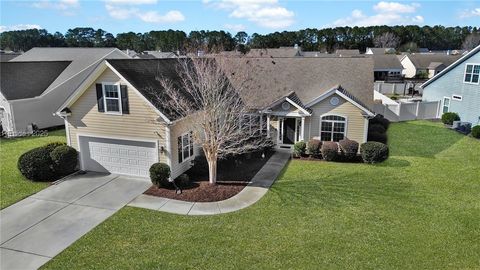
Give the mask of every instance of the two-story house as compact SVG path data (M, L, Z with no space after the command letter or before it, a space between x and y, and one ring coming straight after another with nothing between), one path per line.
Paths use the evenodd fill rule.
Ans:
M480 124L480 46L477 47L446 68L441 72L426 82L422 85L423 91L423 101L441 101L441 105L438 111L439 118L444 112L454 112L458 113L462 121L470 122L473 126Z

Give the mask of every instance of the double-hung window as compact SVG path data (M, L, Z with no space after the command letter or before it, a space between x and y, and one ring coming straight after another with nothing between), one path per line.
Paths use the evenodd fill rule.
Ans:
M346 118L340 116L334 115L326 115L321 118L321 141L333 141L337 142L345 138L346 128L347 123L346 122Z
M469 83L478 84L480 80L480 64L467 64L466 66L464 80L465 83Z
M187 132L189 133L185 133L178 137L178 162L180 163L188 159L193 156L194 152L192 134L192 132Z
M103 84L103 93L105 105L105 112L117 113L121 113L121 101L120 88L118 84Z

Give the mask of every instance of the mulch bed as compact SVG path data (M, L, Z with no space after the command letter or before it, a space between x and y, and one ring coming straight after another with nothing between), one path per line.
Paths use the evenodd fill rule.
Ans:
M214 186L208 183L208 169L204 168L206 164L201 165L200 170L197 165L185 173L189 175L190 180L190 184L186 186L180 186L182 193L178 195L174 188L159 188L155 186L150 187L144 194L179 200L193 202L212 202L224 200L232 197L240 192L250 181L263 166L273 154L273 152L267 152L264 159L261 157L261 153L248 154L220 161L218 164L217 175L217 182Z

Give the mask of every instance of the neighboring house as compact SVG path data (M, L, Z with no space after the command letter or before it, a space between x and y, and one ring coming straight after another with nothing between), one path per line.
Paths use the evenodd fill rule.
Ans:
M431 78L443 70L447 66L448 66L457 60L462 56L458 55L436 54L426 54L416 53L414 54L406 54L401 57L400 61L403 67L403 73L406 78L416 78L421 77L426 79Z
M8 134L15 130L14 125L16 122L14 117L18 115L12 113L12 105L17 100L25 99L31 96L39 96L46 90L68 66L72 62L66 61L49 61L47 62L4 62L0 63L0 119L2 127L2 131L6 131L9 136L15 134ZM31 118L34 119L36 115L32 115ZM50 116L53 110L49 110Z
M18 52L6 52L2 50L1 52L0 50L0 62L7 62L15 58L20 55L22 54Z
M177 58L178 56L175 52L171 52L153 51L144 51L141 53L139 53L133 56L133 58L145 59L164 58Z
M360 55L360 51L357 49L337 49L335 52L336 55L340 57L347 57Z
M245 55L248 57L270 57L274 58L291 57L296 57L301 56L302 48L296 45L292 47L267 48L269 49L252 49Z
M396 55L386 54L381 54L377 55L369 55L373 59L374 65L374 70L373 68L374 76L374 81L386 81L390 79L398 79L402 77L403 67Z
M426 82L422 85L423 91L423 101L441 101L441 105L438 111L438 117L447 112L455 112L459 114L462 121L466 121L476 125L480 124L480 46L477 47L452 64L447 67L441 72Z
M102 171L146 177L151 164L158 161L167 163L171 168L173 179L188 170L194 157L199 153L199 149L193 145L191 138L191 118L179 118L168 106L168 100L161 102L152 96L152 89L161 92L157 76L167 77L173 82L179 81L176 67L178 59L132 59L128 60L107 60L102 62L58 110L56 114L65 119L67 142L80 152L80 165L83 170ZM277 143L277 147L291 147L295 142L316 137L322 140L333 141L349 138L362 143L367 140L368 118L374 115L368 108L373 102L372 60L367 58L279 58L274 60L266 58L238 58L227 58L230 63L227 67L238 72L238 65L247 65L248 72L254 76L247 81L246 90L242 98L256 116L261 116L268 135ZM240 76L240 74L226 70L227 76Z
M370 55L378 55L391 54L395 54L396 52L397 51L393 48L367 48L365 54Z
M31 125L34 124L41 128L46 128L65 124L60 118L54 116L53 114L58 106L63 103L103 59L110 58L127 58L129 57L116 48L34 48L8 62L9 63L19 63L45 61L67 61L72 62L48 85L41 85L45 88L32 91L28 91L25 88L21 97L14 95L12 99L5 95L4 106L10 108L6 113L11 121L8 125L8 130L12 134L23 132L31 129ZM31 78L28 76L23 77L27 80Z

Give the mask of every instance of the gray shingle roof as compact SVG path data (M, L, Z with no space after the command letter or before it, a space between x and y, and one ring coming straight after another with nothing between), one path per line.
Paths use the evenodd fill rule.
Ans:
M226 64L226 76L240 76L236 78L248 78L243 84L242 99L253 109L262 109L279 99L290 95L294 92L294 100L302 106L334 87L340 85L352 96L367 107L373 104L373 61L369 58L305 58L301 57L283 58L267 58L233 57L224 59ZM172 121L179 117L166 106L168 101L160 103L152 96L151 89L162 91L155 77L162 76L167 77L174 83L178 83L179 79L176 69L177 61L183 61L187 59L131 59L127 60L107 60L111 65L127 80ZM235 77L230 77L234 87L237 81ZM181 90L180 83L177 87ZM247 74L241 74L244 70Z
M7 100L11 100L31 98L41 95L64 70L68 67L71 62L69 61L49 61L47 62L2 62L0 66L1 79L0 90Z
M338 55L346 56L359 55L360 53L361 52L357 49L339 49L335 51L335 54Z
M300 56L301 50L300 48L288 47L280 47L280 48L258 49L252 49L245 55L248 57L269 57L273 58L290 57Z
M402 64L401 63L396 55L386 54L380 54L378 55L374 54L369 56L372 57L374 64L374 69L376 70L389 69L398 69L402 70L403 68Z
M407 56L412 62L415 66L416 68L423 69L427 69L432 62L437 62L442 63L446 66L450 65L461 57L460 55L456 55L436 54L407 54Z
M71 93L73 93L90 74L102 61L102 59L109 58L114 59L118 58L122 59L129 58L126 54L115 48L33 48L11 61L19 62L32 61L70 61L72 62L53 82L41 95L44 95L55 89L55 93L62 93L62 95L58 97L60 104L65 101Z

